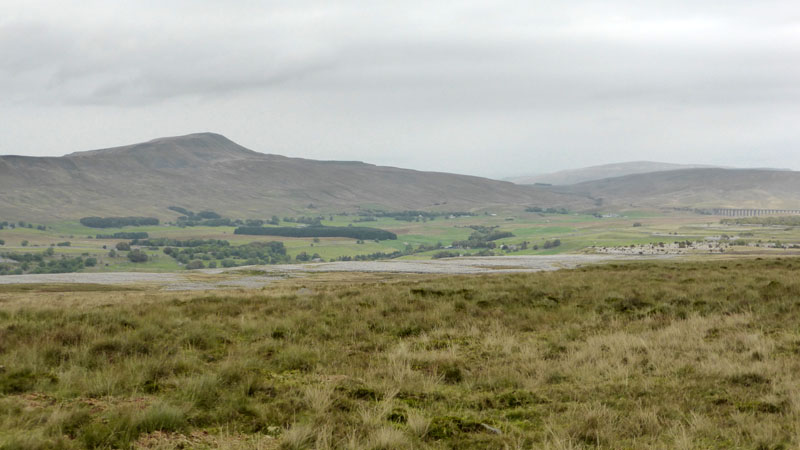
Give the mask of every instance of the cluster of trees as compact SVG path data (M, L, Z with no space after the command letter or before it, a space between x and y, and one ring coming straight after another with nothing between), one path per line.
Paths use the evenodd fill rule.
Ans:
M0 263L0 275L20 274L29 273L39 274L58 273L68 273L77 272L86 267L91 267L97 264L96 258L89 257L85 258L80 256L76 257L71 257L63 256L60 258L50 258L54 254L52 248L48 248L45 252L39 253L4 253L0 254L3 258L15 261L18 264L4 263Z
M361 240L393 240L397 239L397 235L391 232L381 229L366 227L354 227L310 226L308 227L240 227L234 231L235 234L246 235L259 235L293 237L340 237L351 238Z
M495 241L499 239L509 238L514 236L512 232L499 231L496 226L492 227L480 226L470 226L470 228L474 230L467 240L457 241L452 242L453 247L478 249L479 248L491 249L496 247Z
M179 213L183 215L187 219L218 219L223 217L214 211L206 210L196 213L187 209L177 206L169 206L168 209Z
M544 208L536 206L532 206L525 209L526 212L532 212L552 214L568 214L571 212L564 208L552 208L554 207Z
M115 228L127 226L145 226L158 225L160 221L156 218L148 217L85 217L80 219L80 223L84 226L92 228Z
M33 229L34 228L41 231L44 231L48 228L44 225L37 225L23 221L13 222L6 221L2 221L0 224L0 230L7 228L13 229L18 227L23 228Z
M147 262L149 259L148 255L143 251L139 249L134 249L128 253L127 257L131 262L136 263L140 263Z
M498 226L489 227L477 225L473 225L468 227L476 232L472 234L478 234L482 236L484 240L491 241L512 237L515 236L510 232L497 230Z
M177 220L177 225L183 227L206 226L216 227L221 226L238 226L244 224L242 220L226 218L213 211L207 210L201 211L197 213L182 207L176 206L169 206L168 209L181 214Z
M560 239L556 239L552 240L546 240L542 247L545 249L549 249L558 247L562 244L561 243Z
M168 246L163 249L163 253L186 265L193 261L212 261L221 260L222 267L232 267L240 265L269 264L276 264L290 262L283 242L256 242L239 246L232 246L226 241L208 241L205 245L193 246Z
M98 239L145 239L149 237L149 234L146 232L119 232L111 234L97 234L96 237Z
M307 252L303 251L296 255L295 259L299 262L306 262L311 261L317 259L321 259L320 255L317 253L310 255Z
M115 245L116 250L121 251L128 251L127 257L131 262L138 263L147 262L149 259L148 255L143 251L139 249L132 249L131 244L127 242L120 242ZM116 251L112 249L108 256L115 257L116 255Z
M777 226L800 226L800 216L783 216L779 217L747 217L732 219L722 219L720 223L729 225L733 224L738 225L754 225Z

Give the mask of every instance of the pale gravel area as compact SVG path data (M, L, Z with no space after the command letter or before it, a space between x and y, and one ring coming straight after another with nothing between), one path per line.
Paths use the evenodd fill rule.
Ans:
M472 274L534 272L573 268L583 265L601 263L606 261L660 259L667 256L640 256L575 254L571 255L480 257L450 258L435 260L410 260L356 261L321 263L249 266L226 269L209 269L172 273L155 273L133 272L51 274L36 274L0 276L0 284L62 283L121 284L129 285L142 284L159 285L166 290L203 290L229 288L259 288L277 280L306 273L341 272L387 273L452 274ZM191 274L230 276L230 278L207 281L192 279ZM259 274L248 273L255 271Z
M57 283L106 284L111 285L115 284L160 283L167 283L177 281L183 278L180 273L160 273L138 272L110 272L106 273L75 273L10 275L0 276L0 284L21 284L44 283Z
M263 266L252 266L268 272L284 272L288 273L299 272L372 272L395 273L450 274L469 274L507 272L534 272L576 267L580 265L597 263L610 260L633 259L618 256L578 254L574 255L522 256L478 257L446 258L435 260L397 260L375 261L354 261L325 263Z

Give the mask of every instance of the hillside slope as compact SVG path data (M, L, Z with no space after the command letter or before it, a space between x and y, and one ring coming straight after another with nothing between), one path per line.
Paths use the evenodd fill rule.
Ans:
M637 207L743 208L766 209L800 209L800 172L757 169L686 169L633 175L587 182L555 189L559 192L580 195L589 195L595 198L602 198L606 206Z
M608 164L561 171L547 174L515 177L506 180L519 184L533 184L537 183L557 185L568 185L590 181L642 173L698 168L709 168L713 166L676 164L646 161L631 162Z
M217 134L201 133L184 136L158 139L140 144L71 154L61 157L1 156L0 162L0 217L10 219L46 220L76 218L89 215L151 215L161 217L174 217L165 207L177 205L196 210L210 209L236 217L263 217L271 214L325 212L352 210L362 207L392 210L417 209L463 210L536 204L579 208L590 205L587 200L572 194L563 194L478 177L418 171L379 166L358 162L317 161L253 152Z

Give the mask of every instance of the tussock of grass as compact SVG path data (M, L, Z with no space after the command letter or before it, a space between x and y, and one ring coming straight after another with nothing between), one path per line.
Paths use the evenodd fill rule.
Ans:
M622 264L548 273L482 276L401 278L394 282L332 281L314 284L311 295L297 296L297 285L237 293L195 294L78 292L65 299L21 291L0 304L0 448L373 448L791 448L800 445L800 336L796 320L800 311L800 264L790 259L756 261Z

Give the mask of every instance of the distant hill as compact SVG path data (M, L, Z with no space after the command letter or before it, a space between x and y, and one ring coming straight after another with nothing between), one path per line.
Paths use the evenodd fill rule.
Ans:
M710 168L715 166L701 165L689 165L644 161L636 161L601 165L562 171L546 174L516 177L505 179L514 183L531 185L535 184L568 185L607 178L611 178L634 174L695 168Z
M800 172L783 170L757 169L684 169L632 175L587 182L552 189L558 192L590 196L597 199L601 198L605 206L632 207L751 208L758 209L800 209Z
M73 219L90 215L148 215L165 218L175 217L166 207L175 205L194 210L210 209L233 217L260 218L273 214L353 211L360 207L393 210L419 209L457 211L479 208L521 207L529 204L579 208L590 204L587 200L578 196L477 177L376 166L360 162L318 161L259 153L245 148L218 134L201 133L184 136L157 139L141 144L69 154L61 157L0 156L0 218L30 220Z

